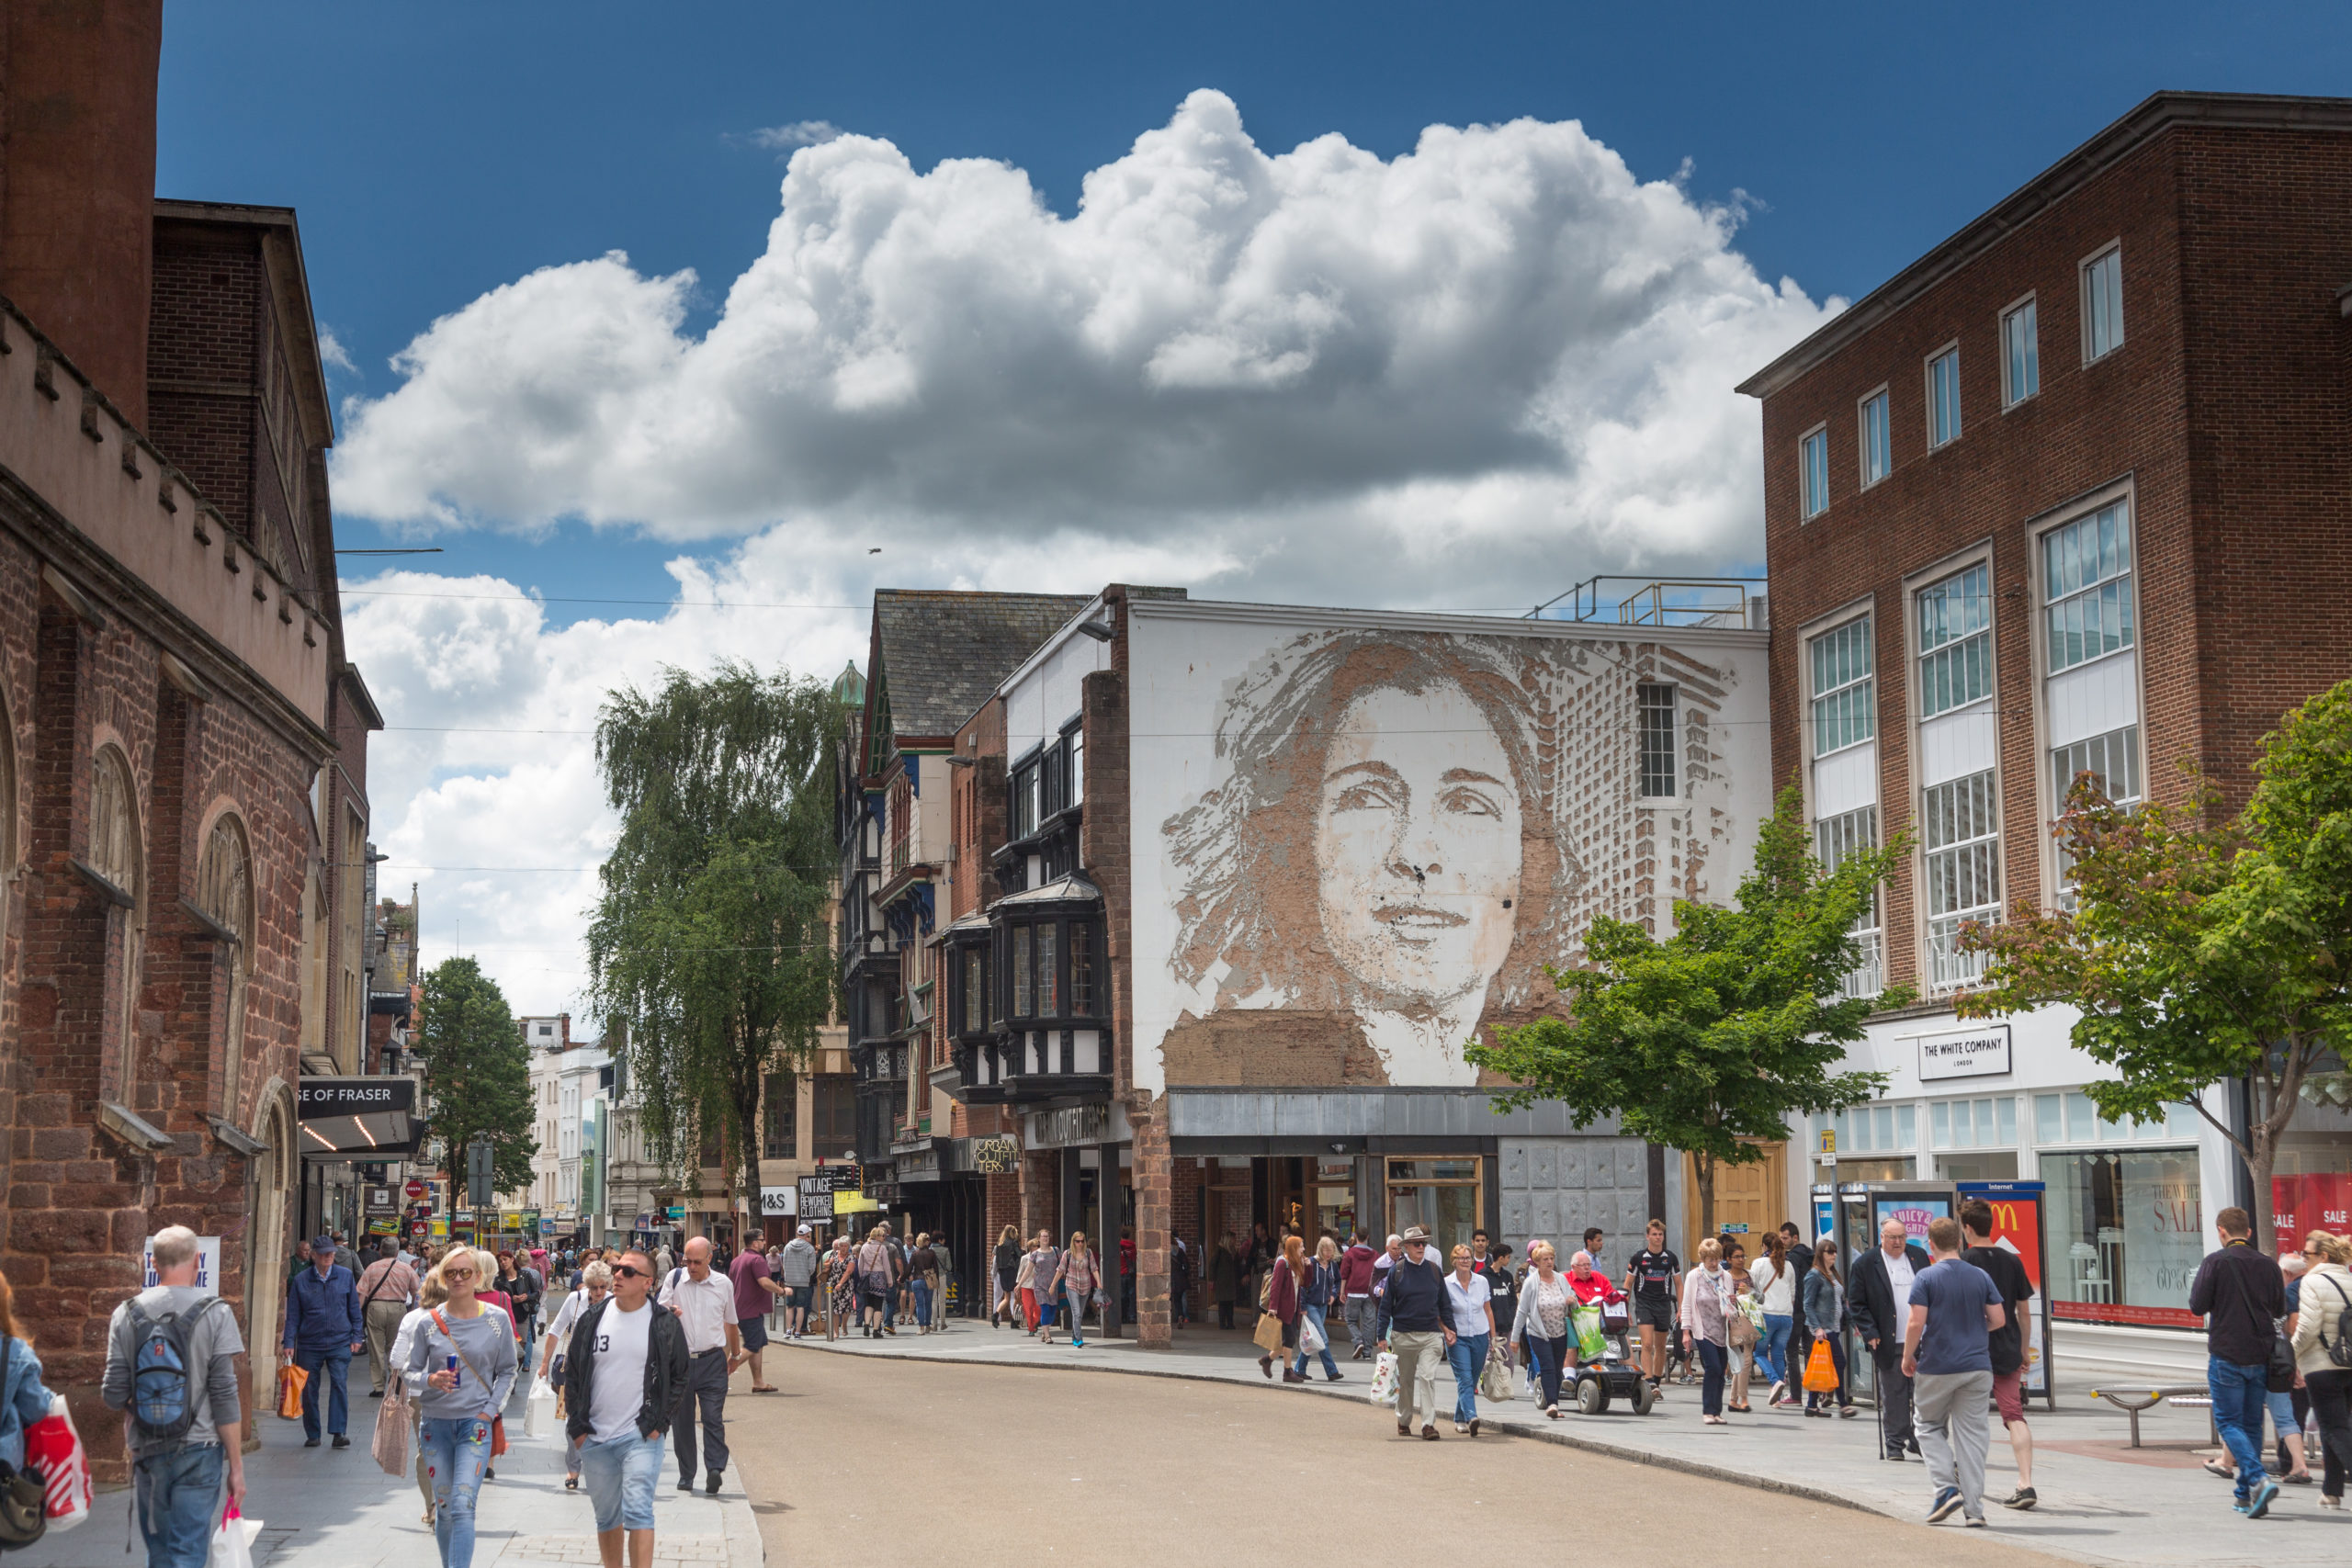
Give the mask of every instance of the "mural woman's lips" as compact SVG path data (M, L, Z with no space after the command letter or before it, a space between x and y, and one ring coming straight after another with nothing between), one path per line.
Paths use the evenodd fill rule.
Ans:
M1443 931L1467 924L1469 919L1461 913L1421 904L1381 906L1373 911L1373 918L1385 924L1404 940L1430 939Z

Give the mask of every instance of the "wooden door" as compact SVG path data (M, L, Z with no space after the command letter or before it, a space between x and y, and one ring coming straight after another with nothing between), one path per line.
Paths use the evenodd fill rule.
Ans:
M1702 1201L1694 1158L1686 1154L1683 1163L1686 1197L1686 1232L1693 1262L1698 1243L1708 1235L1726 1232L1742 1238L1751 1259L1758 1253L1758 1237L1786 1221L1786 1144L1777 1142L1762 1145L1763 1159L1739 1165L1718 1165L1715 1169L1714 1232L1702 1229Z

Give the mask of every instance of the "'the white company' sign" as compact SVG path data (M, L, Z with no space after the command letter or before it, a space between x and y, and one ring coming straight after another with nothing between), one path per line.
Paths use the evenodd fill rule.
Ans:
M1918 1037L1918 1077L1925 1081L2007 1075L2012 1069L2010 1025L2004 1023L1992 1023L1967 1030L1948 1032Z

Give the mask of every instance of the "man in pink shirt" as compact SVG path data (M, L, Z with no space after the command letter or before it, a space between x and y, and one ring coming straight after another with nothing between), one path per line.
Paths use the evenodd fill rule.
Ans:
M763 1351L768 1341L763 1321L775 1297L784 1292L772 1278L764 1253L763 1233L751 1232L744 1247L729 1264L728 1272L735 1291L735 1310L743 1350L748 1357L752 1380L752 1393L776 1392L763 1382Z

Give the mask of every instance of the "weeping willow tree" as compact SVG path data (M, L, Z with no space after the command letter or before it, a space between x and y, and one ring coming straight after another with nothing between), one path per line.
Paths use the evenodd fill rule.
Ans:
M834 858L831 762L840 712L822 684L726 662L705 680L667 669L657 691L616 690L600 712L596 754L608 801L621 817L620 837L604 865L588 938L591 1000L608 1027L615 1026L650 1157L667 1169L695 1167L704 1147L718 1145L729 1193L758 1210L761 1094L770 1072L808 1063L832 1007L836 984L830 945L830 866Z

